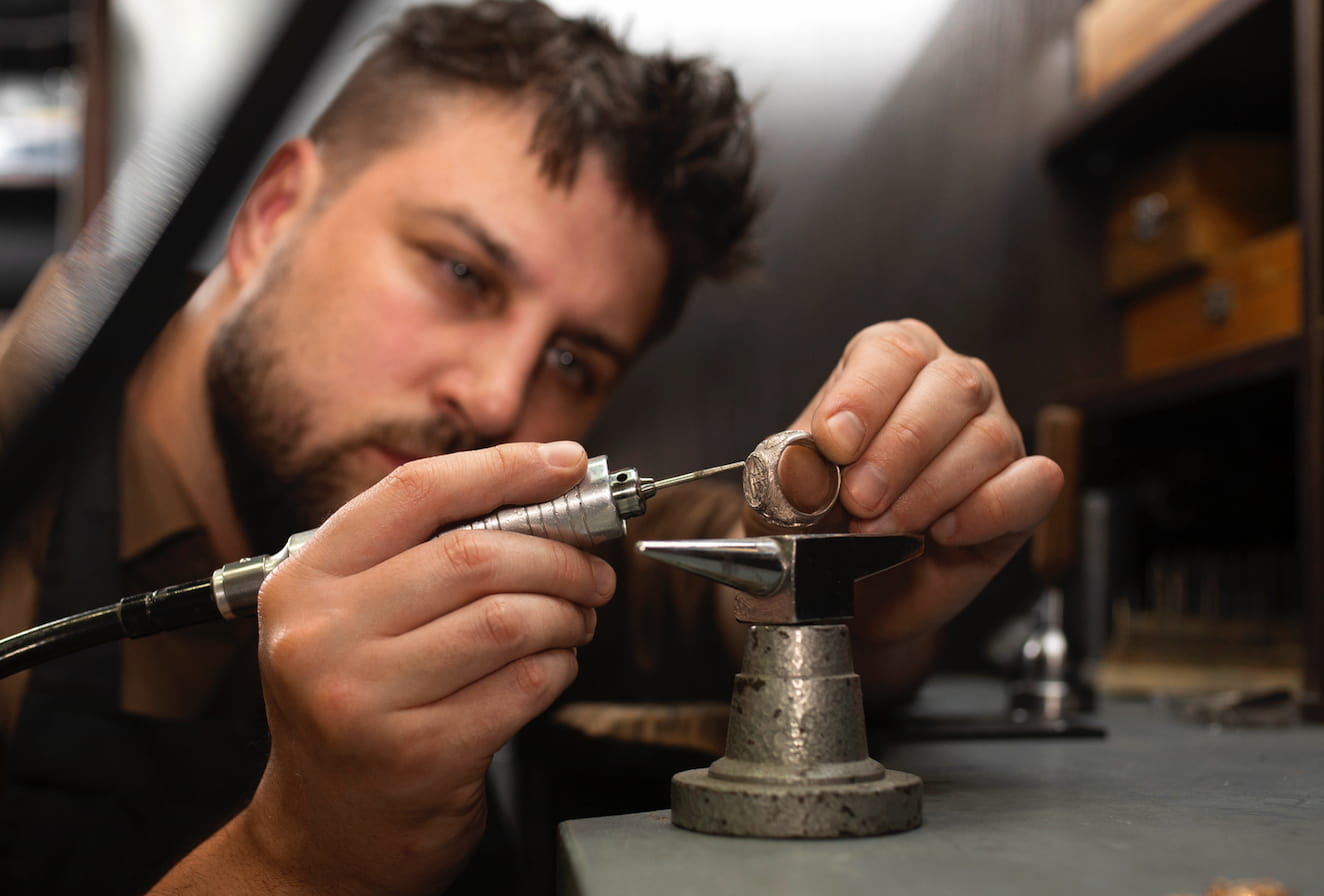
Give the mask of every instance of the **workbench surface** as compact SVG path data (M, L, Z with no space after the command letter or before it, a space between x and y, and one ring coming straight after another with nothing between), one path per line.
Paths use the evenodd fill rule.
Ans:
M1097 719L1109 730L1105 739L964 740L898 744L878 755L886 765L921 776L925 784L924 825L915 831L884 837L827 841L756 840L701 835L672 827L667 811L565 822L560 829L561 884L567 896L676 896L680 894L918 894L1160 896L1203 893L1216 879L1275 879L1288 885L1294 896L1324 895L1324 726L1259 730L1216 730L1183 722L1158 705L1106 701ZM939 681L921 699L925 711L997 711L998 691Z

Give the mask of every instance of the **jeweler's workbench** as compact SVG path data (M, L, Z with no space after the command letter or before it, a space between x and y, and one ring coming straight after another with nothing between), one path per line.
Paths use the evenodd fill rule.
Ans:
M735 838L694 833L671 826L668 811L570 821L560 826L560 883L567 896L714 894L916 894L1160 896L1203 893L1215 879L1277 879L1298 896L1324 893L1324 726L1250 730L1214 730L1179 721L1166 710L1145 703L1105 701L1097 718L1109 731L1105 739L1057 738L939 741L896 744L875 753L886 765L917 773L924 781L924 824L916 830L888 836L814 841ZM994 681L940 680L928 686L916 710L932 716L987 712L1001 707L1002 691Z

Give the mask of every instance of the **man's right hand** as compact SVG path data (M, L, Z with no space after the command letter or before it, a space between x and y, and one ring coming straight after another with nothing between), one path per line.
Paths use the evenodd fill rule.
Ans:
M162 884L184 883L189 862L243 855L244 883L266 874L273 892L425 892L438 890L452 878L481 834L485 820L484 777L492 756L517 730L546 708L577 674L575 648L592 639L596 611L612 594L616 577L605 561L558 542L499 531L458 531L432 537L442 526L487 513L499 505L546 501L573 488L585 474L585 451L571 442L547 445L515 444L408 463L341 509L263 584L260 599L260 664L273 745L268 765L251 805Z

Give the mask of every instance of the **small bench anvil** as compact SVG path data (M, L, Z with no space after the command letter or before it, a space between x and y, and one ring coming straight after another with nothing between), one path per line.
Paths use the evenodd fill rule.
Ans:
M911 829L922 822L922 782L916 776L886 768L868 755L860 680L853 670L849 632L843 621L853 615L854 582L921 555L924 541L914 536L837 535L808 534L741 539L641 542L637 549L651 557L738 589L736 617L751 624L733 691L726 754L707 768L681 772L671 779L672 822L679 827L706 833L762 837L821 838L876 835Z

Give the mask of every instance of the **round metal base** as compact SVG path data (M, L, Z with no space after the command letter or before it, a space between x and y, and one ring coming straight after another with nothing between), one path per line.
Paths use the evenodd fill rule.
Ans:
M703 833L770 838L826 838L872 836L909 830L922 824L922 780L917 776L889 769L881 779L854 783L820 784L783 784L730 781L712 777L707 769L696 769L675 774L671 787L672 823L679 827Z

